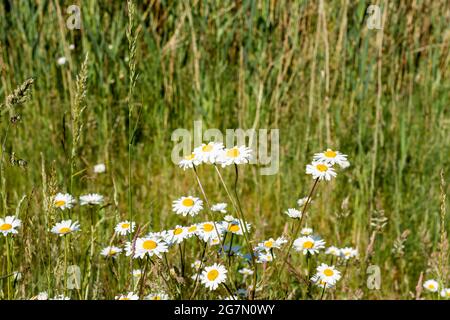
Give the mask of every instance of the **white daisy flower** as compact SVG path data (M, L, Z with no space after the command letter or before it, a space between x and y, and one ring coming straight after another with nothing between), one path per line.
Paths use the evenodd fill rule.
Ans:
M53 201L53 205L56 207L62 209L60 210L71 209L76 203L76 199L69 194L68 193L64 194L63 193L60 193L56 194Z
M329 289L334 287L334 284L326 282L327 281L322 280L318 273L316 274L311 277L311 281L317 286L321 288Z
M15 229L21 226L21 220L17 218L14 216L7 216L4 218L0 218L0 233L1 233L5 236L6 236L11 233L12 234L16 234L19 232Z
M187 238L189 238L195 235L198 235L200 231L200 229L198 225L196 224L194 224L188 227L186 227L187 229Z
M168 294L161 292L159 293L153 293L148 295L143 299L148 300L169 300L169 298Z
M106 170L106 165L103 163L98 163L100 164L96 164L93 169L94 173L104 173Z
M76 221L72 222L72 220L65 220L60 222L55 224L55 225L51 230L51 232L59 235L62 236L75 232L80 230L80 227L78 221Z
M75 45L74 44L70 44L69 46L69 50L74 50L75 49Z
M178 163L179 167L184 169L184 170L192 168L195 166L199 166L201 163L201 161L197 159L194 153L193 153L190 155L186 156Z
M308 201L308 198L309 197L305 197L297 200L297 204L299 207L303 207L306 203L307 201L310 203L314 202L311 200Z
M191 265L192 268L196 270L198 270L201 266L201 261L199 260L195 260L197 261L194 261Z
M199 224L198 231L198 235L203 241L208 242L212 240L220 237L218 233L223 234L223 227L218 223L214 224L213 222L206 222Z
M223 150L224 147L222 143L218 142L211 142L207 144L202 144L202 145L194 149L193 153L198 161L202 163L208 163L215 164L219 155Z
M245 146L235 146L235 147L228 149L223 150L219 155L217 162L221 164L223 168L224 167L234 164L238 165L241 164L249 163L252 157L252 149L249 148Z
M321 265L317 267L316 272L317 270L316 276L321 280L327 283L334 285L341 277L341 273L334 266L330 266L326 264L322 263Z
M153 238L148 237L144 238L138 238L136 241L134 258L144 258L145 255L149 255L150 257L154 255L160 257L162 252L167 252L168 250L167 244L166 244L162 241L156 238Z
M213 205L212 204L211 209L212 211L217 212L224 213L224 215L227 211L226 210L227 204L225 203L218 203Z
M132 292L130 292L126 295L120 295L115 297L116 300L139 300L139 296L136 294Z
M81 196L80 197L80 205L100 205L103 201L103 196L95 193L91 194L89 194Z
M118 256L122 251L122 249L114 246L109 246L107 247L103 248L100 254L105 257L110 257L114 258Z
M261 263L272 262L275 256L273 252L265 251L259 251L256 253L257 257L256 255L257 260L256 261L257 263Z
M41 292L36 296L36 300L47 300L49 299L48 294L47 292Z
M142 270L140 269L133 269L132 273L133 277L138 278L140 278L142 275Z
M165 239L167 239L167 242L173 244L180 244L183 240L187 238L188 234L188 228L181 226L177 225L173 230L169 230L166 235Z
M314 179L325 180L329 181L333 178L336 177L336 173L332 167L328 164L326 163L313 161L312 164L308 164L306 167L306 174L311 174L313 178Z
M66 64L67 60L67 58L62 56L63 57L59 57L57 60L57 64L61 66L65 64Z
M290 217L296 219L301 218L302 215L300 211L296 209L292 208L290 208L284 213L286 214Z
M201 283L205 285L205 287L210 289L211 290L216 290L220 284L225 282L227 278L227 272L226 268L222 265L216 263L211 266L205 267L204 272L203 270L200 278L201 282Z
M189 215L194 216L198 214L203 208L203 201L196 197L189 196L187 197L182 197L177 200L174 201L172 206L172 210L177 214L185 216Z
M326 249L325 254L332 255L338 257L342 256L341 255L341 250L338 248L334 246L331 246Z
M450 288L444 288L440 293L441 297L448 299L450 299Z
M115 232L123 236L128 234L134 231L135 227L135 223L133 222L131 222L131 223L127 220L118 223L115 228Z
M358 256L358 251L350 247L345 247L340 250L341 252L341 257L345 259L345 260L349 260L350 258L354 258Z
M330 164L332 167L334 164L338 164L341 168L347 168L350 164L348 160L347 159L347 155L343 154L338 151L334 151L331 149L327 149L327 150L321 153L317 153L314 155L313 160Z
M242 220L235 219L231 221L224 221L221 223L225 231L231 233L238 235L243 235L244 233L244 226L246 226L248 232L249 230L250 232L251 224L247 223L246 223Z
M219 245L220 243L220 239L217 237L213 237L215 238L211 238L208 243L209 243L210 247L211 246Z
M427 290L431 292L437 292L439 288L439 285L437 281L433 279L431 279L424 282L423 287Z
M311 228L306 227L304 228L300 231L301 235L305 236L309 236L313 234L313 229Z
M248 268L243 268L237 271L245 277L253 275L254 271Z
M229 222L231 222L236 219L237 218L235 218L231 215L227 215L224 217L224 221Z
M282 245L286 243L287 241L284 237L280 237L275 240L272 238L271 238L260 243L258 245L255 249L258 250L270 250L276 248L276 249L280 249Z
M319 238L317 237L307 236L303 236L305 237L300 237L295 240L293 244L295 250L300 252L301 251L305 256L308 252L309 253L313 255L319 252L319 250L324 248L325 242Z

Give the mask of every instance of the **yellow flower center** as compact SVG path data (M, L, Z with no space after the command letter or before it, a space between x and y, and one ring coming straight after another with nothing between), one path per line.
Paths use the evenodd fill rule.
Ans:
M174 229L173 233L174 235L178 235L182 233L183 231L183 229L181 228L177 228L175 229Z
M268 248L272 248L273 244L273 242L271 241L266 241L264 244L264 246Z
M238 232L240 229L239 225L233 224L229 226L228 229L230 232Z
M303 247L307 249L311 249L313 247L314 243L311 241L305 241L303 245Z
M109 251L109 255L112 256L116 254L116 251L112 249Z
M335 158L337 155L337 153L331 150L326 150L328 151L324 152L325 157L330 158Z
M202 149L203 152L211 152L213 150L213 146L210 144L203 146Z
M219 276L219 272L215 269L212 269L214 270L209 271L207 275L208 280L213 281Z
M56 202L54 203L56 207L63 207L61 206L65 205L66 201L64 200L56 200L58 201L54 201Z
M191 155L185 156L185 160L193 160L195 157L196 156L192 153Z
M215 227L211 224L204 224L203 226L203 230L207 232L211 232L214 228Z
M7 223L5 223L1 225L0 228L1 231L6 231L12 229L12 225Z
M233 148L229 150L228 149L226 153L227 157L234 158L238 157L240 154L240 152L238 148Z
M63 227L59 229L59 233L64 234L71 232L71 229L67 227Z
M189 233L195 232L197 230L197 226L195 225L193 225L189 227L188 230Z
M161 300L161 297L159 296L154 296L152 300Z
M192 207L194 205L194 201L190 198L186 198L182 200L182 205L186 207Z
M152 250L156 248L157 247L157 243L155 241L151 240L147 240L143 242L142 247L147 250Z
M328 166L327 166L324 164L319 164L315 167L321 172L326 172L328 170Z
M432 284L429 284L428 288L429 286L429 289L433 289L436 287Z
M128 223L123 223L121 226L122 229L128 229L130 226L130 224Z
M330 277L334 275L334 274L333 270L329 269L326 269L322 272L326 275L324 276Z

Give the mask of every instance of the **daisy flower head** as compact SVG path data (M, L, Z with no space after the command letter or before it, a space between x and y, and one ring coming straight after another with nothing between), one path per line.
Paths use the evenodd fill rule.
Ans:
M210 246L211 246L219 245L220 243L220 239L218 237L214 237L210 239L209 240L208 242Z
M160 293L152 293L148 295L143 299L147 300L169 300L169 295L163 292L158 292Z
M100 254L105 257L116 258L122 251L122 249L114 246L110 246L103 248Z
M302 215L300 211L296 209L292 208L290 208L284 213L286 214L290 217L296 219L302 218L301 217Z
M252 149L248 147L244 146L235 146L235 147L228 149L223 150L220 154L218 160L219 163L224 167L234 164L238 165L243 164L249 163L252 158Z
M69 194L67 193L65 194L61 193L57 193L54 198L53 201L54 208L55 207L61 209L61 210L70 209L76 204L76 199Z
M57 64L61 66L65 64L66 64L67 60L67 58L63 56L58 58L57 59Z
M133 232L135 228L135 224L134 222L130 222L127 220L125 221L119 222L115 227L115 232L123 236Z
M186 197L182 196L182 197L174 201L172 206L172 210L177 214L185 216L189 215L194 216L198 214L203 208L203 201L196 197L188 196Z
M203 144L200 146L195 148L193 153L196 159L201 163L208 163L215 164L219 155L223 150L224 148L223 143L219 142L210 142L207 144Z
M184 156L182 160L178 163L179 167L184 169L184 170L192 168L201 164L201 161L199 160L198 159L194 153L189 154L191 155L185 156Z
M206 288L208 288L211 290L216 290L220 284L225 282L227 278L227 271L225 267L222 265L216 263L211 266L205 267L205 268L202 272L200 279L202 284L204 284Z
M191 265L191 268L197 270L201 267L201 261L199 260L194 261Z
M345 247L340 250L341 252L341 257L346 260L348 260L352 258L356 258L358 256L358 252L356 249L349 247Z
M187 236L185 237L189 238L193 236L198 234L200 229L199 230L199 226L197 224L193 224L193 225L186 227L187 231Z
M139 299L138 295L133 292L129 292L128 294L124 295L120 295L115 297L116 300L139 300Z
M78 221L71 222L73 221L71 220L65 220L60 222L55 224L55 225L51 230L51 232L60 235L58 236L63 236L69 234L73 232L80 231L80 227Z
M187 238L188 234L188 228L181 226L177 225L173 230L170 230L168 231L166 237L165 235L165 239L167 239L167 242L173 244L180 244L183 240Z
M247 231L250 231L251 225L252 224L247 223L242 220L235 219L231 221L223 221L222 224L225 231L231 233L238 235L243 235L244 230L245 226Z
M146 237L144 238L138 238L136 241L134 258L143 258L147 255L151 257L151 256L155 255L159 257L161 256L161 253L166 252L168 251L168 247L166 243L156 238Z
M259 251L257 254L256 258L257 258L256 262L259 263L261 263L272 262L275 256L273 253L274 252L264 251Z
M335 257L340 257L341 255L341 250L338 248L334 246L331 246L326 249L325 254L330 255L337 256Z
M1 233L5 236L6 236L11 233L12 234L16 234L19 232L15 229L21 226L21 220L17 218L14 216L7 216L4 218L0 218L0 233Z
M211 206L211 211L223 213L225 214L227 211L226 212L227 203L218 203Z
M237 271L245 277L253 275L254 271L248 268L243 268Z
M80 196L80 205L100 205L103 201L103 196L99 194L93 193L92 194L88 194L86 195Z
M318 275L320 274L316 274L311 277L311 282L312 282L317 286L321 288L329 289L334 287L334 284L327 282L321 279L322 278Z
M309 236L313 234L313 229L311 228L306 227L304 228L300 231L301 235L305 236Z
M280 237L275 240L272 238L271 238L260 243L258 245L256 248L258 250L270 250L275 248L278 249L282 246L281 245L285 244L287 241L284 237Z
M442 289L440 293L441 297L448 299L450 299L450 288L445 288L443 289Z
M142 275L142 270L140 269L133 269L132 273L133 277L138 278L140 278Z
M35 300L48 300L49 296L48 298L48 293L46 292L39 292L41 293L37 293L39 294L37 295Z
M324 241L317 237L308 236L304 236L296 239L293 244L295 250L300 252L300 251L305 255L308 253L312 255L318 253L320 249L323 249L325 245Z
M336 173L330 164L322 162L314 161L312 163L307 165L306 168L306 174L308 174L312 175L313 179L316 179L329 181L333 178L336 177Z
M318 278L326 283L328 283L334 285L341 277L341 273L334 266L330 266L326 264L323 263L319 266L318 266L316 270L317 272L316 274Z
M424 288L430 292L437 292L439 288L439 285L437 281L433 279L432 279L425 281L425 283L423 285Z
M303 207L306 203L307 202L312 203L312 202L311 198L308 202L308 198L310 197L305 197L301 198L297 200L297 204L299 207Z
M199 225L199 228L198 235L203 241L208 242L214 239L219 238L219 234L221 235L223 232L223 227L218 223L214 224L213 222L204 222Z
M96 165L95 165L93 169L94 173L104 173L106 170L106 165L104 163L100 163Z
M338 151L334 151L331 149L327 149L327 150L321 153L317 153L314 155L313 160L330 164L332 166L336 164L340 166L342 168L346 168L351 165L347 159L347 155L343 154Z

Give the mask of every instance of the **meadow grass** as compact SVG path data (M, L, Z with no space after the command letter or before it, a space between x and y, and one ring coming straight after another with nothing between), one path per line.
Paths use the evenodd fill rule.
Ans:
M5 1L0 4L1 154L1 217L15 215L23 221L17 236L0 237L0 298L5 299L27 299L45 290L52 296L63 293L74 299L111 299L125 292L167 292L171 298L216 298L231 293L225 288L210 292L199 285L193 297L190 264L202 256L203 244L190 238L182 248L188 275L182 275L178 248L171 248L166 259L133 261L123 255L113 262L98 255L103 246L120 245L134 238L114 236L114 226L122 220L134 220L143 234L208 220L207 207L196 217L181 217L172 213L172 202L182 196L193 195L205 201L202 187L210 203L226 202L233 215L231 201L214 166L197 167L200 185L193 170L184 171L171 162L171 133L179 127L191 130L196 119L209 128L263 128L280 130L280 167L277 175L262 176L255 165L240 166L237 193L245 217L251 226L249 243L254 246L265 238L293 235L293 222L283 213L311 190L314 181L304 172L314 153L333 147L348 155L351 166L330 183L320 183L308 210L307 224L326 241L326 245L357 247L360 257L338 267L344 275L335 290L326 291L324 299L393 299L440 298L421 291L423 281L433 278L448 286L448 218L445 214L450 147L449 71L450 7L447 1L373 1L382 6L382 30L369 30L366 25L368 1L147 1L137 3L133 19L129 21L128 4L122 1L82 1L81 6L82 30L66 28L68 3L44 1ZM278 253L275 263L259 265L255 299L286 299L321 298L321 290L310 291L304 281L306 257L292 251L288 267L278 274L284 256ZM76 196L97 192L105 197L104 205L62 211L53 207L53 197L60 191ZM62 238L48 232L57 221L70 218L81 222L81 232ZM68 290L63 280L68 264L81 267L82 290ZM244 265L234 258L227 274L237 289L251 286L252 276L243 281L237 270ZM368 266L377 264L381 271L381 288L375 291L366 287ZM233 199L234 168L219 169ZM131 269L147 269L147 279L133 280ZM220 262L208 246L205 265ZM106 172L98 175L92 171L95 164L106 163ZM68 61L60 66L56 60L64 55ZM245 240L239 239L243 251L248 253ZM21 272L21 279L16 281L12 272Z

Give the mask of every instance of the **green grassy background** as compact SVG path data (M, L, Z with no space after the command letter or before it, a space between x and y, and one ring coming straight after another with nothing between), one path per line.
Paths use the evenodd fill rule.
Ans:
M192 129L194 120L203 120L203 128L263 128L280 130L280 170L275 176L260 176L256 166L244 167L239 187L244 210L253 226L255 241L280 235L291 223L283 213L287 208L294 207L297 199L307 195L312 183L310 176L305 176L305 167L315 153L328 147L335 148L348 155L352 166L341 172L333 183L320 185L308 222L330 245L358 247L363 262L373 228L370 224L375 212L383 210L388 222L375 241L373 253L365 262L380 265L382 272L381 291L365 291L365 263L354 264L352 274L336 292L337 298L411 298L422 271L433 277L432 254L438 250L440 226L440 171L448 169L450 163L449 68L449 3L444 1L381 1L384 25L382 30L368 30L365 12L370 1L331 1L144 1L137 5L138 31L136 66L138 78L131 101L134 108L133 122L138 121L132 159L133 213L139 223L149 222L151 229L158 230L193 221L171 214L171 202L183 194L201 195L192 172L184 172L171 162L171 133L178 128ZM82 29L72 31L65 27L69 1L3 1L0 5L0 102L28 77L35 77L31 100L16 110L22 119L17 125L9 125L8 113L2 112L2 137L8 132L4 145L4 163L3 214L14 214L21 196L27 196L18 211L24 222L23 234L15 243L15 266L25 274L16 291L16 297L28 297L42 290L52 290L51 271L59 257L51 236L46 235L47 219L60 220L56 213L48 213L44 200L51 192L70 189L70 158L71 142L70 107L75 95L75 79L85 56L89 52L86 106L73 186L72 193L76 195L92 192L104 194L110 205L102 210L106 221L99 229L99 246L107 245L114 223L127 216L128 160L128 109L127 98L129 83L126 3L121 1L84 1L81 5ZM199 172L211 202L228 201L212 168L204 167ZM266 298L297 298L293 290L300 285L294 281L288 292L279 289L267 280ZM92 298L110 297L125 289L124 282L116 287L106 279ZM410 230L402 256L391 253L394 243L405 230ZM29 163L26 169L9 165L9 157L12 153ZM107 174L93 175L92 166L100 162L106 162ZM55 62L59 56L66 56L69 62L61 67ZM223 172L230 185L235 177L231 170ZM342 204L347 197L349 207L342 209ZM47 183L43 183L42 169L46 172ZM191 253L198 255L197 247Z

